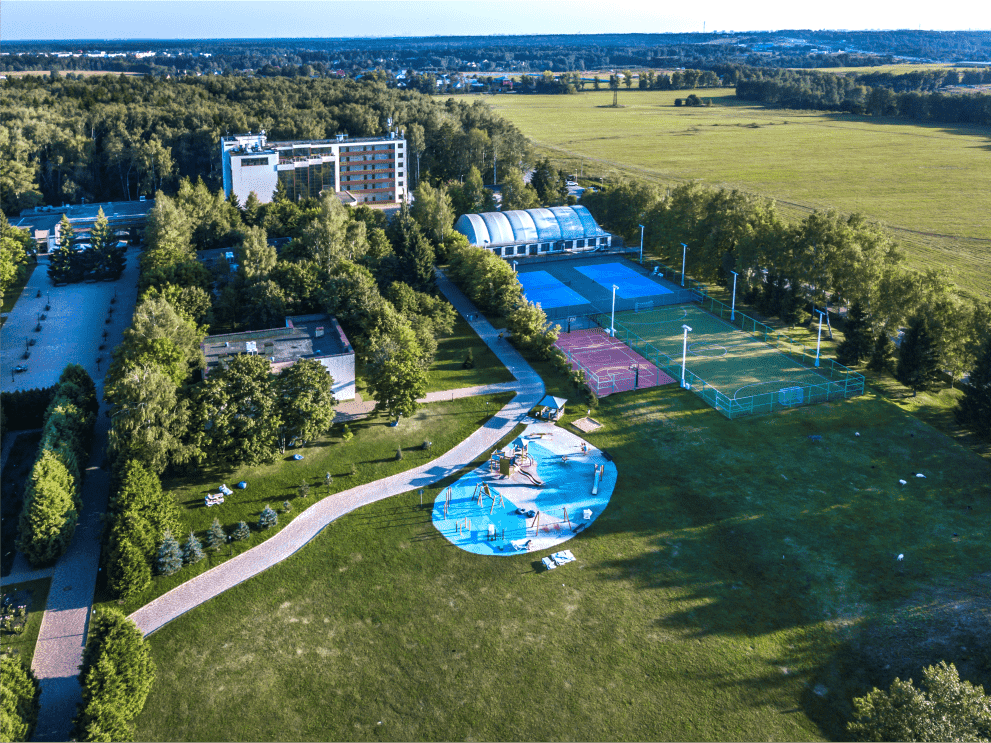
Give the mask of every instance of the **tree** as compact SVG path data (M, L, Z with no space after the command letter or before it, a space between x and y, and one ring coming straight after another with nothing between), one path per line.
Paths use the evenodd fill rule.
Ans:
M969 382L964 389L964 393L956 409L956 418L961 424L970 428L982 437L991 438L991 332L986 331L984 340L970 373Z
M546 315L540 306L525 300L514 310L510 313L507 319L507 327L514 342L522 348L534 350L542 358L548 358L550 351L558 337L560 326L548 329Z
M242 212L242 218L245 224L249 226L261 226L264 221L264 205L260 202L256 193L252 189L247 197Z
M512 210L523 210L540 207L540 199L535 189L524 182L522 174L519 168L507 167L503 169L502 196L501 209L505 211Z
M11 284L23 275L23 265L27 262L29 253L34 252L34 242L26 230L10 226L5 215L0 211L0 297Z
M133 734L131 723L142 710L154 682L156 671L148 644L135 624L117 609L103 609L95 614L91 623L88 640L83 655L80 676L83 700L74 722L73 740L127 740L120 733Z
M375 339L368 366L368 379L369 391L376 401L376 412L385 412L397 421L400 416L411 417L419 407L417 400L426 394L426 375L421 363L421 349L412 330L407 326L398 325L393 333Z
M205 558L205 554L202 548L202 543L192 530L182 548L182 559L185 564L194 564L199 562Z
M266 279L251 284L245 289L234 289L242 294L241 322L250 329L267 329L284 325L287 301L282 289L274 281Z
M866 368L876 372L890 371L894 357L895 349L894 345L887 333L883 331L879 333L876 339Z
M52 253L49 261L48 274L53 283L66 283L76 280L76 273L79 262L75 245L75 233L67 217L63 214L59 226L59 245Z
M433 247L413 218L408 207L404 204L392 222L388 232L396 258L398 275L415 290L429 292L435 287L434 265L435 256Z
M137 546L141 547L147 558L152 558L155 546L167 531L174 532L178 530L181 520L179 508L170 494L163 491L160 481L155 472L135 460L130 460L118 472L118 485L112 493L108 506L109 513L119 522L130 516L139 518L147 524L151 531L151 539L135 540L135 529L129 529L127 533Z
M244 232L244 237L236 252L240 274L247 282L251 282L268 279L277 262L277 256L275 247L268 244L266 230L262 227L248 227Z
M270 380L270 365L268 359L262 356L241 354L227 358L226 363L212 372L199 390L198 405L200 450L212 460L233 466L271 461L277 450L281 420Z
M276 512L267 505L260 514L258 525L260 530L264 530L276 526L278 523L278 516Z
M178 386L184 382L197 369L205 369L205 361L200 345L206 334L192 322L180 316L166 298L149 296L138 304L133 315L131 327L124 331L124 341L115 349L108 375L111 385L125 373L128 367L154 364Z
M840 363L848 366L857 364L870 355L874 342L867 316L862 304L858 301L852 305L848 314L844 328L844 339L837 348L837 359Z
M183 561L179 543L172 534L171 530L166 530L162 538L158 551L156 561L156 567L159 574L167 576L171 575L179 571L183 565Z
M333 380L325 367L316 359L300 359L276 378L274 382L274 392L278 399L278 406L282 427L280 448L284 450L287 445L291 446L297 442L305 443L314 439L328 430L333 420L336 401L333 395Z
M110 588L118 598L125 600L140 593L151 584L151 569L146 554L122 533L124 528L113 530L108 546L110 558L107 562L107 579Z
M78 518L76 506L76 483L66 466L54 452L42 449L31 473L31 478L26 489L20 518L17 548L24 553L31 565L43 565L52 563L64 553L72 538Z
M854 698L855 718L848 725L848 731L862 741L982 741L991 737L991 697L986 695L983 688L961 679L954 665L941 661L938 665L926 667L923 671L922 688L916 688L910 678L907 682L896 678L887 692L875 688L864 697Z
M248 539L250 536L250 529L245 521L239 521L232 532L231 537L231 541L242 541Z
M90 234L90 266L96 277L119 277L124 267L119 265L118 256L119 252L116 246L117 240L101 207L98 212L96 220Z
M208 530L206 537L206 544L208 549L215 550L220 549L227 540L225 531L218 518L215 518Z
M330 271L338 261L347 256L347 226L350 220L348 212L335 192L325 192L320 200L318 213L302 231L302 236L293 242L292 248L300 257L315 261L324 271Z
M425 234L436 244L442 244L447 235L452 231L456 215L451 198L446 187L442 184L435 189L428 182L424 181L419 184L414 192L414 200L410 212Z
M913 397L920 391L937 389L939 383L940 365L938 340L939 328L934 326L928 315L919 313L912 318L902 340L895 375L898 380L913 389Z
M5 655L0 660L0 741L26 741L31 740L40 708L40 699L41 691L40 684L33 671L18 659Z
M530 185L534 188L541 203L548 205L558 205L563 203L567 197L567 186L559 171L552 167L547 157L538 162L533 172Z

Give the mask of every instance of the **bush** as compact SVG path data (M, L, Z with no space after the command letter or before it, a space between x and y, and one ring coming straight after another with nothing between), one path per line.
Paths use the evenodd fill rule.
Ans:
M348 424L344 424L342 429L342 433L341 435L344 442L348 441L353 438L354 435L350 428Z
M290 502L287 500L283 502L283 513L290 513L292 509Z
M275 511L269 507L267 505L260 514L258 525L260 529L264 530L276 526L278 523L278 517Z
M183 562L183 558L178 541L175 539L170 530L166 530L158 550L156 561L156 566L159 573L166 576L171 575L177 572L181 569Z
M235 527L231 535L232 541L242 541L248 539L250 536L250 529L245 521L240 521Z
M0 661L0 687L3 691L0 709L0 741L26 741L31 740L40 708L40 685L33 672L20 661L11 657L5 656Z
M398 461L403 460L403 454L402 449L401 447L397 447L397 449L395 459Z
M106 609L95 615L90 628L89 639L83 654L80 677L83 699L74 722L73 739L85 741L110 740L130 740L133 736L132 722L142 710L155 678L155 668L148 645L137 626L116 609Z
M310 490L310 485L305 480L300 483L297 489L297 497L304 499L308 497Z
M475 364L473 356L473 349L469 348L466 356L464 362L463 360L462 368L467 370L474 368Z
M425 450L429 450L433 445L432 441L426 440L425 440L422 445L422 449Z
M32 565L45 565L54 562L65 552L72 538L78 518L75 502L77 498L74 479L66 467L54 453L43 449L34 465L25 493L19 524L19 535L17 546Z
M199 562L205 558L205 554L202 548L202 544L194 532L190 532L189 536L182 549L182 554L183 562L187 564L194 564Z

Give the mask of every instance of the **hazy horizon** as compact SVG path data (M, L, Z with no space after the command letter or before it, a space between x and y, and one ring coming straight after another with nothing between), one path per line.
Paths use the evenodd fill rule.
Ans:
M604 12L602 3L541 1L523 3L499 1L482 3L457 0L235 0L4 0L0 14L0 41L155 41L216 39L363 38L550 35L776 31L781 30L913 30L958 31L991 29L991 6L980 9L926 5L902 7L895 13L850 0L838 0L821 7L774 2L750 8L729 0L661 9L656 2L617 0Z

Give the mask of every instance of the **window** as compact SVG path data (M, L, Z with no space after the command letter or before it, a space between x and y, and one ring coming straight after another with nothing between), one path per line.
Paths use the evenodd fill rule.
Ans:
M259 158L242 158L240 161L240 167L246 167L267 165L269 161L267 157L263 157Z

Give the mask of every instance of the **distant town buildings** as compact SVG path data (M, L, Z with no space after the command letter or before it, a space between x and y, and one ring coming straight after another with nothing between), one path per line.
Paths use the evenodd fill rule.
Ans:
M280 184L289 200L318 196L321 191L332 190L340 195L345 203L355 204L403 201L407 193L406 164L406 143L398 131L381 138L351 138L342 134L331 140L268 142L264 131L258 134L246 134L223 137L221 141L223 184L226 197L235 194L241 204L253 190L261 203L271 202L276 189Z
M87 240L90 232L97 219L98 212L102 208L111 228L119 234L138 235L145 225L148 215L155 204L155 200L145 200L143 196L140 201L98 203L61 206L40 206L33 209L22 211L20 216L9 220L11 225L27 229L36 242L40 253L48 253L58 247L61 234L60 223L64 214L73 228L77 242Z
M206 360L207 376L230 356L240 354L260 355L268 358L272 373L277 374L304 358L315 359L325 367L333 379L333 394L338 401L354 400L355 396L355 352L336 318L322 314L287 317L285 327L212 336L207 337L200 345Z

